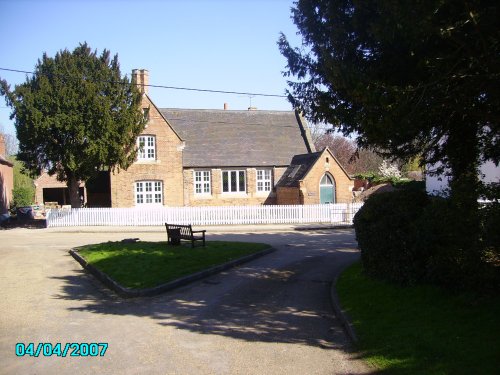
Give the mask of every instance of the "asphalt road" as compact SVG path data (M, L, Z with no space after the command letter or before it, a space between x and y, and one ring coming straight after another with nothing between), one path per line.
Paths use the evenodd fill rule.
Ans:
M252 262L159 296L124 300L116 296L87 274L67 252L71 247L138 236L142 240L165 240L164 228L132 229L117 232L115 228L99 228L96 232L67 229L13 229L0 231L0 374L273 374L358 374L371 372L366 365L349 353L349 343L332 311L329 296L330 283L340 268L359 257L353 233L350 229L241 233L215 233L208 227L208 240L227 240L271 243L278 251ZM89 357L16 357L15 343L48 343L109 343L105 356Z

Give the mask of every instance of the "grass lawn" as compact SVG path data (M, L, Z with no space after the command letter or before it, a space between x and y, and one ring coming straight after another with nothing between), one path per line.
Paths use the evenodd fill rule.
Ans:
M219 241L207 241L205 248L199 245L192 249L190 244L179 246L171 246L164 242L141 242L133 243L111 242L85 246L78 248L78 252L91 264L112 278L123 286L136 289L153 287L234 259L260 251L270 247L269 245L260 243L227 242Z
M357 263L346 270L341 276L337 285L337 290L342 306L348 313L354 325L359 341L357 349L362 357L386 374L500 374L500 297L475 300L469 296L451 295L433 286L423 286L403 288L370 279L363 274L361 264Z

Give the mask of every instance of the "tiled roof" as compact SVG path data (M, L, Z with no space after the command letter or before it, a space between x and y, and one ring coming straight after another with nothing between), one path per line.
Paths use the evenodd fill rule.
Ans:
M13 167L13 164L1 155L0 156L0 164L6 165L12 167Z
M314 150L308 131L303 130L303 120L292 111L262 111L258 110L246 111L219 110L177 109L160 109L160 111L180 137L185 141L184 158L183 163L184 167L232 167L255 166L288 166L293 155L307 153Z
M290 187L298 187L298 181L302 180L310 169L315 163L321 155L323 151L319 152L311 153L307 154L295 155L292 159L289 166L282 176L280 180L278 181L277 186Z

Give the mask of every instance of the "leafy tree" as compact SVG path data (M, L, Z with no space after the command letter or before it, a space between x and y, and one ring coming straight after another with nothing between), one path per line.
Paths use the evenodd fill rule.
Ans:
M289 100L312 121L330 123L346 134L357 134L358 145L372 147L392 158L407 160L418 155L422 165L442 162L438 172L449 170L451 203L456 214L448 224L461 229L463 236L458 251L467 250L468 259L480 259L481 254L479 209L477 199L481 190L478 169L481 162L492 159L498 166L500 159L500 94L500 37L498 1L488 0L459 1L455 0L407 1L372 0L363 1L345 0L298 0L292 10L292 17L302 36L302 48L293 48L282 33L278 44L281 52L289 62L284 76L294 76L299 80L290 82Z
M360 146L372 146L390 156L406 160L418 155L422 165L439 161L452 172L451 197L465 210L476 211L479 187L478 168L480 161L491 160L498 164L500 157L499 138L500 78L500 36L498 2L490 0L474 0L470 1L440 0L422 2L377 0L359 2L350 0L298 0L292 10L292 17L302 36L302 48L292 48L283 34L278 43L282 54L287 58L288 64L285 76L295 76L299 81L290 82L290 101L304 111L309 120L333 124L345 133L355 133Z
M14 208L29 206L34 203L34 195L32 191L32 189L24 187L14 187L12 193L12 195L11 210L16 209Z
M50 175L56 175L59 181L66 181L69 191L72 207L80 207L78 191L79 181L86 181L105 168L114 169L127 168L135 161L136 153L135 140L145 126L140 106L141 94L135 85L131 84L126 76L122 78L117 55L111 58L109 50L104 50L100 56L85 43L75 48L73 52L62 50L53 58L44 54L35 67L34 74L12 91L5 81L2 81L2 94L6 95L6 100L13 110L11 118L15 119L15 124L19 145L18 158L34 178L46 169Z
M35 194L35 187L33 179L29 176L23 171L23 163L19 161L16 157L12 156L7 159L13 164L13 180L14 184L13 189L14 189L13 196L15 206L19 206L19 200L20 202L22 199L23 205L29 205L34 202ZM23 198L18 199L15 195L20 194Z

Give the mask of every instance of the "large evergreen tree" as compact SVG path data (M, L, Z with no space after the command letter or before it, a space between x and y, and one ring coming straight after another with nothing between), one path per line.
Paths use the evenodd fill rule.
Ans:
M498 164L500 157L499 141L500 137L499 115L500 103L500 36L498 2L490 0L463 0L405 1L371 0L367 1L345 0L298 0L292 10L292 17L304 42L301 48L292 48L283 34L279 41L280 50L289 62L285 76L294 76L299 80L289 82L291 102L303 110L310 120L332 123L345 133L357 134L359 144L372 146L394 157L406 159L419 155L422 164L442 162L452 176L451 195L460 207L473 212L477 209L477 200L479 188L478 167L482 161L491 160Z
M53 58L44 54L37 64L33 75L26 78L25 83L16 86L12 92L6 82L2 80L2 93L6 95L7 102L13 109L11 118L15 119L15 124L19 145L18 160L22 161L33 177L45 170L51 175L56 175L58 180L67 182L72 207L81 207L78 192L79 181L87 181L102 169L128 168L136 158L135 140L145 126L140 106L141 95L137 87L121 74L117 55L111 58L109 50L105 50L99 55L85 43L80 45L72 52L63 49Z

